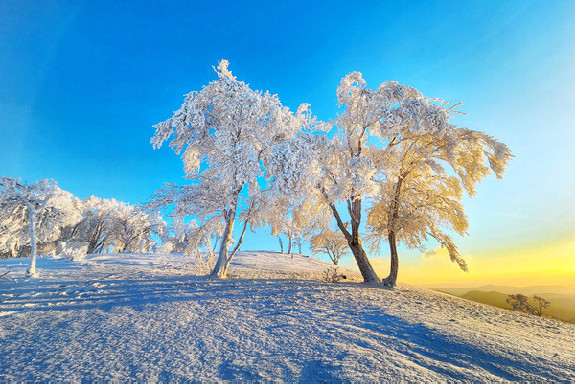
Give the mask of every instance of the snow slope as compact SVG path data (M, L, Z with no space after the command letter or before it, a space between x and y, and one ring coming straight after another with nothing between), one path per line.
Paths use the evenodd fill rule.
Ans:
M32 280L22 278L27 260L0 260L0 273L11 270L0 282L0 381L40 380L77 381L84 380L191 381L253 380L258 381L363 381L386 380L433 381L481 380L575 381L575 325L503 310L435 292L402 285L393 291L356 283L329 284L317 280L329 264L312 258L267 252L241 252L229 271L234 278L223 281L213 281L191 276L193 268L180 257L171 255L95 255L81 263L47 258L38 259L40 278Z

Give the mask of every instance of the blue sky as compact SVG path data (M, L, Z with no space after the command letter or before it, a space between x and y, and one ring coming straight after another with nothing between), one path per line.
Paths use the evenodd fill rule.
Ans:
M2 0L0 8L0 174L27 179L55 178L61 187L82 198L92 195L135 203L145 201L164 182L183 182L182 160L167 148L154 151L149 143L154 124L168 118L181 103L185 93L199 88L215 78L212 68L221 57L230 60L232 72L255 88L277 93L284 104L293 109L305 101L323 121L337 115L336 88L341 78L351 71L361 71L371 88L391 79L418 88L427 96L465 102L460 109L468 114L456 121L459 125L487 132L509 145L516 156L503 180L488 179L479 187L477 196L465 203L471 224L469 235L457 242L473 261L479 254L488 260L516 250L533 249L548 243L565 243L574 261L575 209L575 133L575 1L485 1L337 2L53 1ZM245 241L245 249L278 248L277 243L249 233ZM404 257L416 264L422 252L404 250Z

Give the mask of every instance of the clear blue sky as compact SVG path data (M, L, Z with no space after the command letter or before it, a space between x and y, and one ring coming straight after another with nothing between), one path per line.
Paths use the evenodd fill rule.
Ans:
M575 2L571 0L543 1L444 1L302 2L82 1L1 0L0 11L0 174L30 180L53 177L61 187L82 198L92 195L135 203L144 201L164 182L183 182L182 160L167 148L155 152L149 143L154 124L166 119L182 103L182 95L215 79L212 67L221 57L230 60L232 72L255 88L277 93L285 105L293 109L305 101L320 118L327 121L337 115L336 88L341 78L353 70L361 71L371 88L386 80L395 80L418 88L427 96L465 102L461 110L468 114L456 123L490 133L510 146L516 156L502 181L487 180L467 205L471 226L468 237L459 241L464 254L495 254L509 248L534 247L549 241L575 241L575 150ZM248 233L245 248L277 248L277 244ZM420 253L406 250L408 257L416 261Z

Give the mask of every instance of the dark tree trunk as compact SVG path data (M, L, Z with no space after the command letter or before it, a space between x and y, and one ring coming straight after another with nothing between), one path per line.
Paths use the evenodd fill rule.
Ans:
M356 243L352 242L349 243L350 250L351 249L354 256L359 269L365 282L368 283L379 282L379 278L371 265L364 249L360 241Z
M386 278L382 280L383 285L389 287L395 287L397 280L399 265L395 233L394 231L390 231L388 235L388 239L390 248L390 273Z
M351 217L351 227L352 231L351 233L347 230L346 225L342 220L334 204L333 203L329 204L339 229L343 233L354 256L365 283L370 283L379 282L379 278L370 263L359 237L359 228L361 220L361 199L358 198L354 200L348 200L348 210Z
M399 216L399 201L402 187L403 177L400 177L395 186L394 199L391 204L391 209L392 215L389 227L388 240L390 248L390 273L386 278L382 280L383 285L390 287L395 287L397 280L399 265L396 240L395 224Z

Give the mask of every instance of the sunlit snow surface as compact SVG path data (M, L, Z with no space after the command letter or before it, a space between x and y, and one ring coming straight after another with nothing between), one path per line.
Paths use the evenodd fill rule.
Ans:
M511 312L430 291L402 285L393 291L356 283L330 284L319 281L328 264L310 257L260 252L241 252L231 268L232 278L224 281L212 281L192 276L193 267L177 255L96 255L81 263L43 257L38 260L39 279L23 279L27 260L0 260L0 273L10 270L0 281L0 381L40 380L77 381L83 380L190 381L252 380L257 381L351 381L410 380L414 381L493 380L575 381L575 325Z

